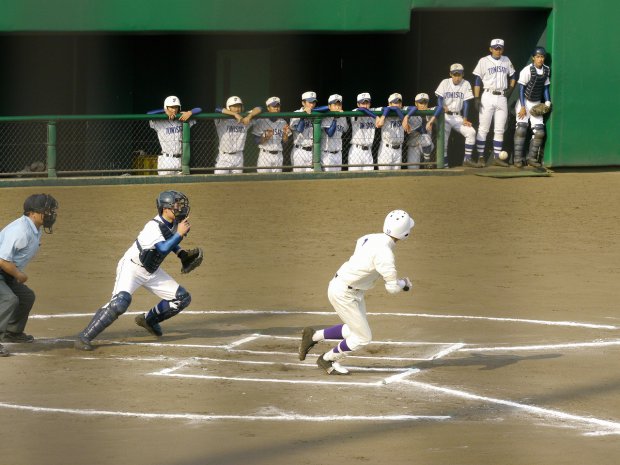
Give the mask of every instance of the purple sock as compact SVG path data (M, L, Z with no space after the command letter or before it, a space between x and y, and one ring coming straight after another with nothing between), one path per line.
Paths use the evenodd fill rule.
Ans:
M324 329L324 335L325 339L342 339L343 337L342 332L343 324L341 324L328 328Z
M344 352L351 351L346 342L346 340L342 340L333 350L334 353L340 353Z

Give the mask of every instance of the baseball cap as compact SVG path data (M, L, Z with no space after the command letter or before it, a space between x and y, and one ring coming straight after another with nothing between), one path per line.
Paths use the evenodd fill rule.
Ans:
M365 100L371 101L371 96L369 93L365 92L357 95L357 102L361 102Z
M236 96L232 96L228 98L226 102L226 107L228 108L233 105L242 104L244 104L243 103L240 97Z
M399 93L392 93L389 97L388 102L391 103L392 103L399 100L402 101L402 95Z
M429 97L427 93L420 93L416 95L415 100L417 102L423 100L429 100Z
M329 96L328 100L328 104L332 104L337 102L341 102L342 104L342 96L338 94L333 94Z
M456 72L460 72L463 73L464 71L464 66L459 63L455 63L450 66L450 73Z
M168 96L164 101L164 109L166 109L166 107L175 106L181 106L181 103L178 97L174 96Z
M302 100L306 100L307 101L312 102L316 101L316 93L312 91L307 91L302 94Z
M280 101L279 97L273 96L274 97L269 97L266 101L266 105L269 106L275 106L280 104Z
M498 39L493 39L490 44L491 47L504 47L504 40L502 39L496 38Z

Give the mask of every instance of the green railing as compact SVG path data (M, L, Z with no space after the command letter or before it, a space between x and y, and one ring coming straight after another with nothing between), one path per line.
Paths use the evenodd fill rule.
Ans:
M98 176L113 175L157 174L157 157L162 151L156 134L147 121L168 119L165 115L139 115L95 115L16 117L0 117L0 177L62 177L92 175ZM197 122L190 128L189 122L183 123L181 173L187 175L194 173L212 173L215 169L219 143L213 119L230 118L219 113L201 113L191 117ZM279 117L288 121L292 118L312 119L314 133L312 170L319 173L325 168L321 163L321 139L325 133L321 129L321 119L332 116L359 117L361 113L349 111L340 113L314 113L310 115L297 112L275 113L261 113L254 119ZM435 127L435 151L431 163L407 163L407 138L403 147L403 161L392 165L404 168L416 166L444 168L443 144L444 136L443 116L440 117ZM258 148L250 129L245 141L243 172L256 172ZM337 166L344 170L357 165L354 160L347 160L348 148L351 142L351 128L343 135L343 164ZM292 171L295 166L291 163L292 137L284 145L284 162L280 168L285 172ZM374 169L379 169L377 158L382 132L377 128L372 148ZM428 110L415 113L424 116L432 115L432 111Z

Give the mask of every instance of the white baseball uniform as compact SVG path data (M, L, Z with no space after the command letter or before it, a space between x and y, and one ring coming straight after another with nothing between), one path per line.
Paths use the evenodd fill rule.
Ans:
M258 118L254 126L253 135L258 137L262 137L266 131L273 131L273 136L261 144L258 144L259 150L259 154L257 164L258 167L257 172L282 172L282 168L274 168L283 166L283 154L282 141L287 123L284 119L280 118L275 119L275 121L270 118Z
M214 172L216 174L238 174L243 172L243 151L248 131L253 125L255 121L251 121L247 126L233 118L227 118L225 119L215 119L214 121L219 139L219 151Z
M397 115L392 116L386 116L384 124L381 128L381 142L378 157L378 164L385 164L402 163L402 148L404 140L404 131L401 120ZM379 166L378 170L400 170L402 166ZM383 107L373 109L373 110L382 111ZM401 110L405 112L409 109L406 107Z
M498 59L494 59L491 54L479 60L472 74L480 77L484 88L481 101L477 139L478 154L483 154L487 136L492 120L494 125L494 152L497 157L503 146L503 136L508 115L507 102L505 92L509 84L509 78L516 72L508 56L502 56Z
M294 131L294 146L291 156L293 165L301 167L299 168L293 168L293 172L298 172L313 171L313 127L312 120L303 118L292 118L290 121L290 126ZM298 131L298 125L300 122L304 122L304 127L302 131ZM305 113L304 108L294 111Z
M160 224L165 224L158 214L152 220L148 221L136 239L128 249L118 263L116 273L116 278L112 296L116 295L122 291L132 294L141 286L164 300L173 300L179 287L178 283L160 267L155 272L150 273L142 266L139 258L140 252L135 241L137 241L143 249L153 249L158 242L166 241L160 229Z
M425 127L432 117L430 116L418 116L414 114L408 117L412 131L407 136L406 144L407 150L407 163L420 163L423 157L425 161L429 161L431 153L434 149L434 145L431 134L427 134ZM408 165L407 169L419 169L420 165ZM433 110L436 108L428 108L428 110Z
M181 160L182 154L182 133L183 123L177 119L172 120L163 119L159 120L149 120L149 126L156 131L161 148L161 155L158 156L158 169L168 169L171 171L158 171L158 175L163 175L174 174L180 171L182 166ZM197 122L194 120L188 120L190 127Z
M529 121L532 127L543 124L543 116L530 115L530 109L537 104L541 103L541 101L532 101L526 98L525 101L526 115L520 119L518 115L521 109L521 104L520 99L517 99L515 110L517 115L517 122L527 123ZM517 82L523 86L527 86L531 79L531 68L533 67L538 76L542 76L545 69L549 70L548 66L543 64L541 68L536 68L532 63L522 69ZM544 86L550 85L550 80L548 76L545 81Z
M374 170L372 150L375 134L375 119L370 116L356 116L350 118L351 128L351 143L348 155L348 164L362 164L370 166L349 166L348 171L369 170ZM355 109L351 111L359 111L361 110Z
M346 117L327 117L322 120L321 127L324 131L329 128L334 120L336 121L336 128L332 136L329 136L325 131L322 135L321 142L321 162L323 166L328 165L338 165L342 164L342 137L349 127ZM342 167L325 167L323 171L341 171Z
M463 79L459 84L455 85L452 78L442 80L435 92L436 95L443 98L443 106L445 114L444 151L444 156L447 160L448 148L448 141L453 128L465 137L465 157L471 157L476 140L476 130L472 127L463 125L462 109L465 101L474 99L474 97L470 82Z

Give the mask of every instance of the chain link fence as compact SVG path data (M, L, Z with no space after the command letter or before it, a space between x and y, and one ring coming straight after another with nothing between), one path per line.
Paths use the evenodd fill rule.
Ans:
M267 150L260 150L259 145L266 128L275 132L286 131L291 118L300 117L300 113L263 113L256 116L249 127L239 129L239 125L222 123L235 120L219 114L197 114L184 124L177 121L169 122L165 115L108 115L96 116L0 117L0 177L11 177L157 175L159 170L168 174L217 173L226 154L242 148L235 156L241 160L240 169L234 172L257 173L267 160L271 171L293 172L294 133L281 144L282 151L275 150L266 143ZM372 162L366 157L363 162L349 158L349 151L356 141L352 141L351 116L360 116L356 111L336 114L329 113L305 115L306 120L314 122L313 160L305 167L315 171L328 170L327 162L333 167L329 170L344 170L364 167L370 170L383 169L378 158L382 143L380 128L375 131L371 147L367 145L368 154L372 154ZM321 138L327 137L320 125L322 119L331 116L344 116L349 127L341 133L342 141L341 145L342 161L326 161L321 146ZM170 156L177 159L175 171L160 167L164 145L159 139L156 130L151 127L151 120L170 124L169 135L174 138L178 148ZM407 166L407 144L414 137L408 134L399 150L402 154L400 159L390 162L396 169L443 166L443 150L437 151L437 134L433 134L434 147L429 164L414 163ZM438 127L443 127L442 118Z

